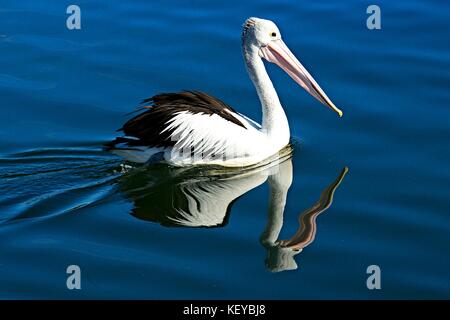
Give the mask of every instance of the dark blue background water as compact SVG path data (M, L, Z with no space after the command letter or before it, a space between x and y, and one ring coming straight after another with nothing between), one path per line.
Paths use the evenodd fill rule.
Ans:
M368 1L76 1L82 12L82 30L70 31L66 27L68 1L22 1L3 0L0 5L0 298L421 298L450 298L450 254L448 238L450 230L449 107L450 103L449 4L444 1L377 2L382 12L382 30L370 31L366 27ZM221 228L167 228L157 223L137 219L130 214L133 204L120 189L122 160L102 151L102 144L115 136L115 131L139 101L158 92L197 89L214 94L259 122L261 116L258 99L244 68L240 50L241 25L249 15L273 19L280 28L285 42L316 78L327 93L345 113L342 119L317 103L275 66L268 67L289 119L295 146L293 183L288 195L281 238L289 237L298 228L297 215L316 201L320 194L346 164L350 171L335 195L332 207L318 218L316 240L296 257L298 270L272 273L265 266L266 250L258 240L267 222L267 184L249 191L234 204L227 225ZM82 291L66 289L66 266L77 263L82 269ZM369 291L366 286L366 268L373 263L381 267L382 290Z

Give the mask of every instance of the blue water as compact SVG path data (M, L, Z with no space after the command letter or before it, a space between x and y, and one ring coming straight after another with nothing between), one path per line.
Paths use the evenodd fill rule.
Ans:
M366 29L366 1L132 1L77 1L82 13L82 30L66 29L66 9L70 2L3 0L0 9L0 298L260 298L283 299L349 298L366 299L417 298L450 298L450 254L448 236L450 232L450 124L450 44L448 40L450 5L444 1L378 1L382 16L382 30ZM315 203L346 165L349 170L335 192L330 208L318 216L314 241L293 256L297 268L274 270L273 253L260 238L265 228L273 228L268 211L270 190L267 182L249 189L233 202L222 224L212 228L177 227L170 218L180 185L196 185L200 176L208 182L208 174L195 172L182 173L163 165L147 168L128 168L120 158L102 151L102 144L115 137L116 131L141 99L160 92L196 89L215 95L259 122L261 113L257 97L242 62L240 43L241 24L250 15L273 19L280 27L284 40L336 104L345 111L342 119L309 96L276 66L267 66L289 118L294 151L292 184L287 195L282 228L276 239L289 239L299 229L298 215ZM66 289L66 267L75 264L81 268L81 290ZM367 290L367 266L378 265L381 271L381 290ZM218 204L228 193L224 191L215 197ZM220 184L222 177L210 179Z

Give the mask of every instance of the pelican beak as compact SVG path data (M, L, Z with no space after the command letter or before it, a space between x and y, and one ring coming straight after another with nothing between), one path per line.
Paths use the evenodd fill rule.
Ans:
M276 64L284 70L288 75L308 92L323 104L337 113L342 118L343 112L337 108L320 87L314 79L304 67L297 59L281 39L280 39L269 42L269 44L261 48L259 52L260 56L268 61Z

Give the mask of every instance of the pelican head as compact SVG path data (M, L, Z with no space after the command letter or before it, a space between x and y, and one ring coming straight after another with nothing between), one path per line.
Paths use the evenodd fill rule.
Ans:
M335 106L311 75L293 54L282 40L280 31L274 22L267 20L253 17L246 20L244 24L242 37L244 53L249 60L252 55L257 55L262 58L281 67L292 79L323 104L337 113L341 117L344 113Z

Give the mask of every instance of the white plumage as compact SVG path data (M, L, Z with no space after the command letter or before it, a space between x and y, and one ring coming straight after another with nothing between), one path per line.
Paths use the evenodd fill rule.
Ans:
M246 128L236 125L215 114L210 115L204 114L193 114L188 111L178 113L169 123L166 130L174 129L171 135L171 139L176 143L165 156L166 160L176 164L185 163L220 163L226 165L246 165L261 161L278 150L267 150L266 137L262 132L254 128L247 120L236 114L232 114L244 124ZM195 155L191 155L191 150L195 151Z

